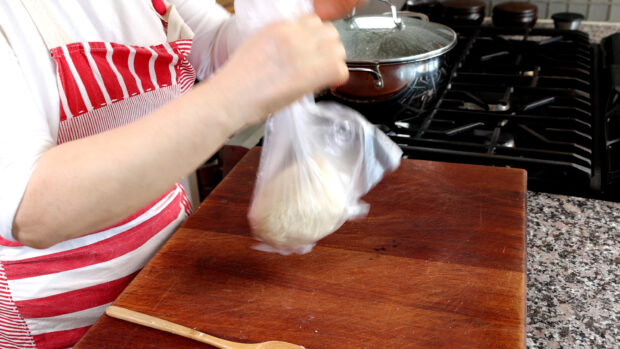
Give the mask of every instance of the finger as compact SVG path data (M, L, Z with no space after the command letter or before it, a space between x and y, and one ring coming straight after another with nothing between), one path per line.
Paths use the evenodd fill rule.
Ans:
M349 77L349 72L346 63L343 59L336 57L331 57L331 58L323 62L320 69L317 73L318 74L322 75L321 82L322 87L327 87L335 85L340 85L347 81Z
M343 46L341 42L338 42L336 53L339 58L345 61L347 56L345 47Z
M325 55L329 55L331 57L341 60L346 60L346 51L343 45L340 41L335 39L325 40L317 44L317 50L321 52L321 54Z
M337 48L340 53L343 49L342 44L340 39L340 35L337 29L330 23L325 23L322 27L311 34L314 39L314 41L317 45L330 48Z
M340 41L340 35L338 31L334 25L330 23L324 23L323 26L323 34L326 39L331 40Z
M335 82L335 85L341 85L345 83L349 78L349 72L348 67L346 63L342 63L338 65L338 71L337 78Z
M317 28L322 26L323 24L322 20L316 15L312 14L308 14L308 15L301 16L299 19L299 23L303 25L304 26L311 28Z

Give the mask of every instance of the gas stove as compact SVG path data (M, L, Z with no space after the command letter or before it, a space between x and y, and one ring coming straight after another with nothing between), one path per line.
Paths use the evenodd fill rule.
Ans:
M620 34L606 38L599 44L590 44L588 35L579 31L552 29L512 29L483 26L454 28L459 35L458 45L449 53L445 73L450 77L442 87L441 97L431 105L420 106L411 101L419 101L416 91L405 90L387 101L366 103L344 100L329 95L318 98L334 99L359 111L382 130L402 148L406 158L521 168L528 171L528 189L535 191L620 201ZM485 179L472 177L472 181Z

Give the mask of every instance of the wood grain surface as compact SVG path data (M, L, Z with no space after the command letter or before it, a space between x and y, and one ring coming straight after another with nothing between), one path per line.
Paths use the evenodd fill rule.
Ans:
M164 246L121 295L114 304L181 324L225 339L249 343L270 340L282 340L314 348L523 348L525 344L525 216L526 174L522 170L412 160L405 160L397 171L389 175L364 198L372 205L369 216L358 221L346 223L340 230L324 239L308 254L287 257L253 250L246 215L261 149L254 148L233 170ZM210 347L187 339L110 318L104 315L78 344L77 348L185 348Z

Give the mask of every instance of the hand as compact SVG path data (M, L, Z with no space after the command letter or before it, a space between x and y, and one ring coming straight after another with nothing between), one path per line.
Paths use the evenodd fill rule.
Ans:
M368 0L314 0L314 5L316 14L322 19L326 21L330 21L338 19L346 16L350 14L355 7L359 7L367 3Z
M336 29L330 23L322 23L317 15L308 15L297 20L269 25L247 39L223 67L213 77L206 85L211 85L210 93L217 93L220 101L232 119L240 123L239 127L261 121L270 114L291 103L305 94L312 93L328 87L344 83L348 78L348 70L345 62L346 54Z

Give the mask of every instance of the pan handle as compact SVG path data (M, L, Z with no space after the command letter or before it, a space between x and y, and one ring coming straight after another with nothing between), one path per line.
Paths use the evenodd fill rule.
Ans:
M407 17L420 19L420 20L428 22L429 21L429 17L426 15L422 13L410 11L398 11L397 14L402 17ZM385 14L389 14L391 13L387 13Z
M374 83L376 89L382 89L384 86L384 81L382 76L380 72L379 71L379 66L377 65L374 69L358 67L348 67L349 72L365 72L370 74L373 75L374 80L375 84Z
M408 11L398 11L395 5L389 0L377 0L384 3L390 6L390 12L383 13L383 15L391 15L393 18L396 27L400 29L404 29L404 24L402 21L401 17L405 17L416 18L428 22L429 20L428 16L424 14L418 12ZM357 8L355 6L350 13L344 18L349 21L355 17Z
M414 18L427 22L429 22L429 17L426 15L422 13L410 11L398 11L397 14L401 17L405 17ZM385 12L381 14L387 16L391 15L391 12Z
M391 0L377 0L384 3L390 6L391 14L392 15L395 26L400 29L404 29L404 24L401 19L398 15L398 11L396 7L392 2Z

